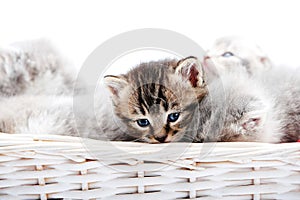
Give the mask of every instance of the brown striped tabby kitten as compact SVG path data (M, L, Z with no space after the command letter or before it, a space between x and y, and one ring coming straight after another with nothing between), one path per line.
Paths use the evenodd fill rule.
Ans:
M165 60L153 62L143 63L133 69L126 74L118 76L109 75L104 77L105 85L109 88L117 120L126 127L124 131L128 132L130 140L141 141L151 143L160 143L176 141L192 141L192 135L196 132L198 125L198 119L199 113L198 104L207 93L206 84L203 75L202 66L195 57L189 57L179 61L175 60Z

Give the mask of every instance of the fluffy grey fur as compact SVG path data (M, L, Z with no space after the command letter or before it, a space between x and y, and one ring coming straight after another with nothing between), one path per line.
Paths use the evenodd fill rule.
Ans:
M73 91L73 83L76 75L67 68L67 63L49 41L40 39L42 40L27 41L15 43L8 47L4 47L0 48L0 96L11 96L21 94L51 94L49 95L58 94L71 94Z
M282 121L278 116L278 110L275 104L275 98L267 92L267 90L258 83L241 74L228 74L221 77L221 79L216 79L208 85L209 94L200 103L200 124L198 133L196 139L193 141L202 142L206 141L211 142L254 141L259 142L279 142L283 134L280 129Z
M281 130L284 134L280 142L294 142L300 139L300 68L295 69L291 68L275 68L267 73L261 74L255 77L255 81L257 81L263 86L267 87L268 94L273 96L275 100L275 104L278 115L282 123Z
M38 134L50 134L76 136L86 137L104 140L126 140L121 129L114 120L115 117L112 109L109 105L109 98L108 91L104 87L94 100L98 101L95 105L95 113L90 113L86 112L86 104L76 105L78 112L74 113L73 104L73 97L69 96L34 95L21 95L3 99L0 103L0 131L7 133ZM77 98L85 98L83 96ZM95 119L95 114L96 116L98 120Z
M223 74L219 79L215 79L208 85L209 93L200 103L200 122L199 131L195 140L200 142L207 141L246 141L269 142L275 143L282 142L295 142L300 139L300 88L299 69L294 71L282 70L272 70L268 73L262 74L251 78L244 73L231 73Z
M3 99L0 103L0 120L1 122L0 127L0 131L7 133L42 134L49 134L70 135L74 135L73 123L72 118L73 118L72 109L72 99L68 97L46 96L41 96L21 95Z

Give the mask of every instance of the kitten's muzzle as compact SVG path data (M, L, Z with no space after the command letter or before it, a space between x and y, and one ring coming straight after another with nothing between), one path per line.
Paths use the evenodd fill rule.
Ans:
M161 143L169 142L167 141L166 140L168 136L169 135L164 135L160 137L154 137L154 139Z
M153 143L169 143L171 142L173 138L173 134L169 133L170 134L167 134L159 136L152 136L150 139L152 144Z

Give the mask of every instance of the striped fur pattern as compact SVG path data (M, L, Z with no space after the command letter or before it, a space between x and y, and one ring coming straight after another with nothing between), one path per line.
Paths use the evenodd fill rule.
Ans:
M197 122L199 113L198 104L207 93L206 86L201 65L197 59L193 57L189 57L179 61L175 60L165 60L140 64L124 75L118 76L105 76L105 82L111 92L111 96L114 107L114 111L121 124L124 124L131 137L137 141L152 143L168 142L184 140L187 132L193 132L197 127ZM179 118L175 122L172 116L175 115ZM140 121L142 121L144 126L141 126Z

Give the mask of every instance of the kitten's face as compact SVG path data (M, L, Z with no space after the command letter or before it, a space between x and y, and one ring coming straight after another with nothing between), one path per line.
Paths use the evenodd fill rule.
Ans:
M124 75L118 76L105 76L105 82L111 92L116 115L121 122L126 125L126 130L133 140L142 141L150 143L159 143L177 141L181 140L193 119L195 111L199 101L206 95L206 89L201 66L196 58L190 57L178 62L174 60L168 60L141 64Z
M228 105L227 109L225 122L223 127L221 133L218 138L218 141L226 142L245 141L258 141L262 140L262 134L264 134L265 127L267 115L266 107L267 107L261 99L251 96L244 96L230 102L229 101L230 105Z
M271 67L271 63L269 59L261 50L258 46L243 39L235 37L225 37L217 40L211 49L208 51L206 56L203 61L204 65L206 69L214 72L215 73L234 72L238 71L239 72L245 72L251 75L255 73L267 70Z
M253 83L251 85L250 79L242 78L238 79L235 77L225 76L223 80L224 92L224 96L221 96L220 89L216 88L218 85L211 84L213 93L210 99L214 99L212 107L212 115L211 119L214 120L221 121L219 130L209 130L208 128L203 132L208 132L206 141L223 142L229 142L244 141L252 142L256 141L275 142L277 138L270 136L275 133L277 127L273 126L274 121L272 116L273 112L272 106L273 104L271 98L268 97L261 88Z

